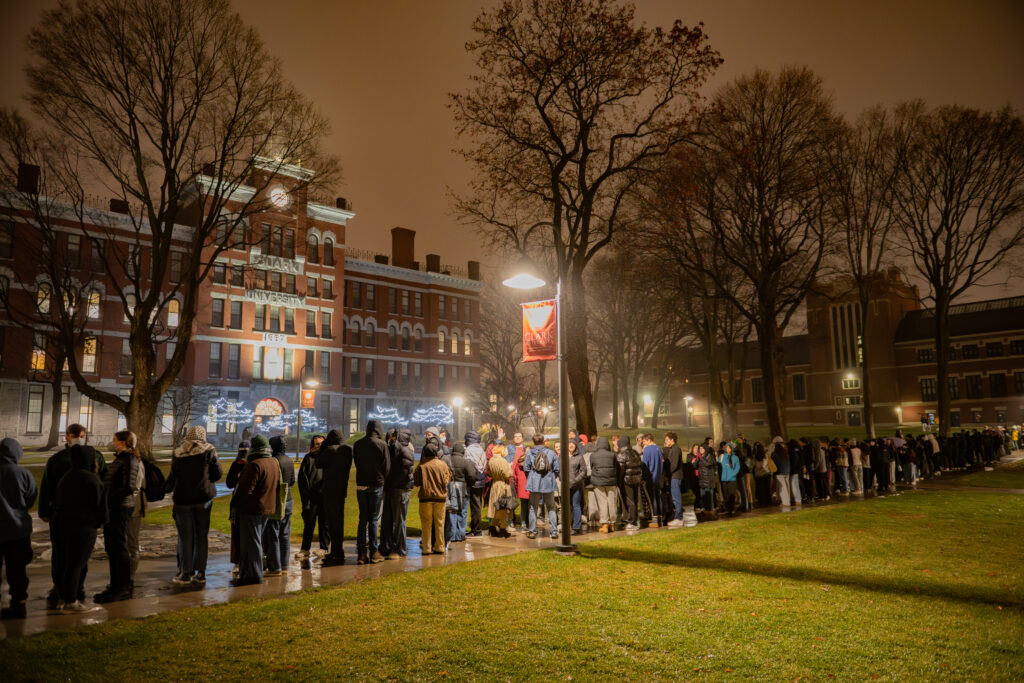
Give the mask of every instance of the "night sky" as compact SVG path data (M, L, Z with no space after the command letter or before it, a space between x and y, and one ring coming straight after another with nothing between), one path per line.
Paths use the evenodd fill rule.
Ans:
M334 132L328 144L344 165L344 181L337 194L351 199L357 214L348 231L348 243L357 248L389 251L389 230L397 225L417 230L417 258L430 251L440 253L444 262L458 264L475 257L488 262L484 241L456 226L448 204L447 187L461 189L469 170L450 150L457 145L446 93L463 88L473 65L463 46L471 38L470 25L483 3L479 0L349 2L248 0L234 3L244 18L259 29L271 52L284 59L285 74L330 118ZM711 43L726 60L706 89L707 95L732 78L758 67L774 69L787 64L806 64L818 72L834 92L838 110L850 116L875 103L890 104L920 96L931 104L956 103L988 109L1008 104L1024 110L1024 1L887 0L850 2L731 0L640 0L638 14L647 25L668 25L677 17L689 25L703 20ZM22 71L24 37L48 0L0 0L0 105L17 105L25 87Z

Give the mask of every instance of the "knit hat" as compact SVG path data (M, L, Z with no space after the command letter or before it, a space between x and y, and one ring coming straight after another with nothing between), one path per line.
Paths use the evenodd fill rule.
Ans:
M251 438L249 455L266 455L269 448L269 442L265 436L257 434Z
M630 439L628 435L624 435L619 437L617 444L618 449L630 448Z
M426 428L425 433L426 435L435 437L435 438L439 437L440 432L438 428L434 426Z
M207 438L206 430L202 426L196 425L189 427L186 433L185 440L198 442L201 443L205 443Z
M476 431L470 430L465 433L464 438L466 446L473 444L479 444L481 440L480 434Z

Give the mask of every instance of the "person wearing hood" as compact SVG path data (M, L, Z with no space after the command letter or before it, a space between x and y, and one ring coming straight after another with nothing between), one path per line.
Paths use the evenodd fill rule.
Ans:
M290 531L293 508L293 499L291 489L295 481L295 470L294 463L286 451L286 444L283 436L277 434L269 440L272 456L277 462L280 468L280 482L287 487L283 512L275 508L264 527L262 543L266 559L266 567L265 576L278 576L287 572L288 560L290 553Z
M529 493L529 515L528 538L533 539L536 535L538 509L542 503L547 511L549 536L554 539L558 537L558 517L555 502L555 492L557 485L557 477L560 472L560 462L554 451L547 447L547 439L542 433L535 433L533 437L534 446L527 452L523 469L527 475L526 489Z
M492 456L487 462L487 473L491 481L491 494L489 500L488 514L490 519L489 536L507 538L512 535L507 528L508 515L518 506L517 499L510 483L512 474L511 467L506 459L507 450L504 445L499 444L494 447Z
M237 513L240 537L239 548L239 576L232 583L237 586L263 583L263 532L269 516L274 514L277 504L277 492L281 477L281 468L276 459L271 458L268 441L264 436L258 434L252 437L248 456L249 460L240 476L231 504Z
M817 439L812 439L810 443L811 467L814 481L815 497L818 500L830 500L828 468L828 463L825 451L821 442Z
M625 529L629 531L639 530L639 506L641 498L640 488L643 484L643 467L641 451L631 443L629 437L624 435L619 438L617 456L622 478L622 488Z
M734 452L734 445L731 441L723 445L719 458L721 466L721 480L723 491L723 497L726 511L729 516L734 515L736 500L739 496L738 479L741 469L740 458Z
M325 440L315 455L316 467L323 472L323 502L326 515L330 552L322 561L326 565L343 563L345 558L343 549L344 531L344 511L353 459L353 451L352 446L344 442L344 437L340 430L334 429L329 431Z
M523 441L523 434L518 431L513 434L513 441L508 447L506 458L510 465L512 473L512 487L520 502L520 533L526 533L529 519L529 494L526 488L527 477L523 467L525 463L527 448ZM515 515L514 510L511 515L511 524L515 525Z
M406 524L410 495L413 484L413 473L415 465L415 456L411 442L412 432L405 427L397 429L394 442L388 446L389 470L384 486L384 499L381 526L380 553L387 559L399 559L407 556L407 545Z
M309 451L301 460L297 477L303 523L303 534L300 550L296 557L300 560L309 559L314 532L319 531L318 538L321 554L325 554L329 549L329 537L325 528L325 512L323 504L323 472L316 467L315 455L325 438L318 434L311 437Z
M613 532L616 519L619 470L618 460L609 445L608 437L597 437L594 450L590 452L590 481L593 486L592 492L596 500L596 506L601 532ZM624 436L619 439L619 448L629 448L629 438Z
M37 497L37 489L35 479L27 469L18 465L23 453L21 445L17 440L8 437L0 441L0 564L4 564L11 605L0 610L0 619L26 618L27 591L29 583L26 569L33 556L30 540L32 531L32 522L29 512Z
M54 493L52 513L55 536L52 548L52 562L55 566L58 577L58 604L53 607L67 613L81 613L94 610L82 604L85 598L84 586L90 557L94 549L98 529L106 523L109 512L104 485L97 473L97 456L94 448L80 444L75 444L69 448L72 467L61 479Z
M776 486L782 507L787 509L790 505L793 492L789 450L781 436L777 436L772 439L769 457L771 457L775 467ZM799 500L799 488L796 493Z
M450 466L452 473L452 480L449 486L449 496L446 505L445 538L446 545L451 542L462 542L466 540L466 531L468 494L471 484L476 481L478 473L472 460L466 457L464 444L457 442L453 446L450 458Z
M383 440L384 429L381 420L371 420L367 423L365 436L357 441L353 447L353 459L356 471L356 488L359 513L357 532L357 544L358 560L360 564L379 563L385 559L378 551L378 527L380 520L384 486L390 469L390 464L387 446Z
M37 514L42 521L49 523L52 517L53 507L56 488L61 479L73 468L71 461L71 448L75 445L86 445L88 440L87 430L81 424L71 423L65 430L65 447L48 458L39 487ZM53 584L46 601L47 607L51 609L56 608L60 600L57 585L57 574L51 562L51 576ZM96 462L96 471L101 478L105 472L106 464L101 452L92 449ZM53 544L54 537L51 523L50 538Z
M177 531L177 552L178 572L173 581L178 584L194 583L201 585L205 582L208 554L208 539L212 506L216 493L215 483L221 479L223 473L215 447L207 442L205 428L193 425L187 430L185 439L172 455L171 469L166 482L166 491L172 494L172 515Z
M448 486L452 476L451 469L439 459L439 446L437 440L428 440L421 452L421 458L414 470L414 485L418 487L419 509L421 528L421 553L424 557L429 554L445 555L444 532L445 507L448 494Z
M138 542L138 526L133 527L133 518L140 517L144 509L142 490L145 485L145 468L136 449L136 435L129 431L119 431L114 435L113 442L116 455L103 476L109 510L107 523L104 527L104 548L107 555L110 569L110 582L104 590L93 597L96 603L105 603L131 599L133 590L133 567L137 566Z
M587 483L587 467L584 455L577 440L568 440L570 475L570 485L572 512L572 535L580 535L582 531L582 524L584 489Z
M718 464L716 460L713 446L705 444L698 466L699 484L702 510L713 514L715 510L714 498L716 487Z
M470 430L464 434L465 452L465 457L472 462L476 472L476 479L471 482L467 482L470 517L470 536L478 537L482 535L482 504L484 489L486 485L486 455L481 443L481 437L478 431Z

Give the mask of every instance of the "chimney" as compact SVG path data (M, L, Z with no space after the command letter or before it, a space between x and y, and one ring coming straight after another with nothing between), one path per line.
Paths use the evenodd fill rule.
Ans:
M40 166L23 163L19 163L18 168L17 191L22 193L31 194L38 194L38 187L40 171Z
M419 271L420 269L420 264L418 261L414 261L411 265L411 269L414 270Z
M467 265L468 276L470 280L479 281L480 279L480 263L477 261L470 260Z
M109 208L110 212L124 214L129 214L129 205L127 201L123 199L112 198L109 202Z
M374 256L374 262L379 264L388 265L389 259L387 255L378 254Z
M336 208L351 211L351 204L346 198L342 197L338 197L336 200Z
M414 258L414 245L415 231L399 227L392 228L392 264L397 267L407 268L411 268Z
M428 254L426 257L426 272L440 272L440 256L436 254Z
M202 168L202 173L207 176L212 177L216 174L216 166L212 163L205 163Z

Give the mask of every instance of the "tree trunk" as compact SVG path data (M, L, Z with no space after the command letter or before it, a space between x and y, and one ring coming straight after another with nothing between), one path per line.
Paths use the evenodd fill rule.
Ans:
M619 393L620 383L619 373L613 369L611 378L612 392L612 413L610 427L614 429L619 429Z
M51 392L51 421L47 441L44 448L49 449L55 448L58 444L60 439L60 425L63 391L62 381L64 374L63 370L64 360L64 355L61 353L55 360L55 365L50 382Z
M769 424L770 436L787 437L784 410L784 391L783 384L785 376L783 351L781 345L780 332L772 319L763 317L765 324L759 332L762 379L766 412Z
M543 406L546 402L546 361L538 361L538 391L537 404Z
M126 422L128 430L135 433L138 441L138 450L142 457L152 460L153 444L153 433L155 428L159 399L155 399L150 392L136 394L129 402Z
M944 295L939 295L936 290L935 304L935 320L936 324L935 333L937 384L938 411L939 434L942 438L948 436L949 430L951 397L948 378L949 372L949 298Z
M867 290L861 292L860 303L860 336L861 346L860 350L861 356L861 382L863 397L864 424L867 436L870 440L875 438L875 423L871 393L870 375L869 348L867 329L869 296Z
M586 308L581 276L577 274L570 275L571 282L569 287L562 290L566 305L564 311L562 332L565 337L565 344L567 371L572 396L575 406L576 427L579 432L596 435L597 429L592 389L590 382L585 322L586 318Z

